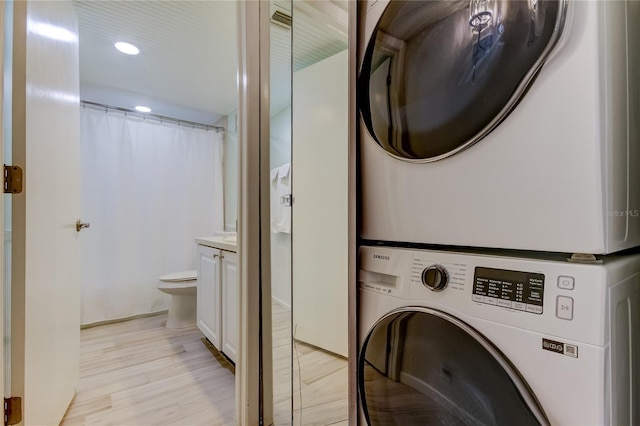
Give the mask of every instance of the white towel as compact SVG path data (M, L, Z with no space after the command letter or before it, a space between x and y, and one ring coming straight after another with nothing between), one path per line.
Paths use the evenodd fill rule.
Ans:
M278 168L278 175L281 179L290 177L289 176L290 168L291 164L289 163L287 163L282 166Z
M271 187L270 195L271 197L270 203L271 209L271 231L274 233L291 233L291 208L283 203L283 197L291 194L290 163L286 164L270 171Z
M279 172L279 168L275 168L270 171L270 177L271 183L273 186L276 182Z

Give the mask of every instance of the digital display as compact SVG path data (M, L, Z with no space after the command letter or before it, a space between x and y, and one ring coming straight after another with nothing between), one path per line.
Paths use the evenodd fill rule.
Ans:
M544 274L476 267L474 275L473 294L473 300L477 302L515 309L538 314L543 312Z

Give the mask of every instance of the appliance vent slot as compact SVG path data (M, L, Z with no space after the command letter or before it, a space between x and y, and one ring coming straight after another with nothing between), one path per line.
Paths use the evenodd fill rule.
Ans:
M282 12L276 10L273 14L271 18L271 22L280 26L290 29L292 25L292 16Z

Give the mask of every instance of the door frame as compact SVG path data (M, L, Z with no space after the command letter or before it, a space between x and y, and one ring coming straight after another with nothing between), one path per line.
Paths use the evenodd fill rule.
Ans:
M3 343L0 352L0 395L3 399L8 395L5 395L5 348L7 336L5 334L5 307L6 301L4 289L5 288L4 277L5 272L4 255L5 228L4 223L4 194L0 198L0 235L2 243L0 245L0 276L0 333ZM4 140L4 103L5 99L4 86L5 46L5 16L6 2L2 1L0 5L0 23L2 23L2 29L0 32L0 69L2 72L3 79L0 85L0 164L4 164L4 148L5 144L10 142Z
M263 330L271 330L267 323L261 328L261 320L270 320L270 315L265 315L262 309L265 305L270 311L269 295L261 294L262 290L270 291L269 176L269 36L269 2L246 0L238 2L239 70L238 78L239 94L239 183L240 195L238 201L239 222L238 236L240 241L239 270L241 308L240 313L240 328L243 332L239 344L239 359L236 377L236 419L238 424L259 425L262 418L265 424L272 424L272 402L270 393L263 395L263 389L271 389L271 374L260 375L260 362L270 363L271 336L269 332L261 336ZM4 350L0 350L0 382L4 398ZM0 65L4 72L4 34L0 31ZM4 339L4 306L0 303L0 333ZM4 22L5 2L0 3L0 22ZM4 201L0 199L0 222L4 217ZM0 125L2 125L3 104L0 104ZM0 300L4 300L3 288L0 284ZM4 98L3 87L0 83L0 99ZM7 142L0 133L2 146ZM5 247L0 244L0 257ZM4 240L4 225L0 231ZM5 270L1 266L0 273Z
M273 424L271 324L270 215L270 181L269 176L270 116L269 112L270 96L269 90L270 78L270 0L244 0L238 2L239 60L238 87L239 91L238 127L238 164L239 186L238 209L238 237L239 243L238 264L240 308L240 325L241 335L238 350L238 360L236 372L236 420L238 424L252 426Z

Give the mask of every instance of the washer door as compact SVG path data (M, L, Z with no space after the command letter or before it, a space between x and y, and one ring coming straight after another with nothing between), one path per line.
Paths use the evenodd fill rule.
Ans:
M359 358L358 378L361 404L369 425L544 425L549 422L534 395L517 371L494 346L475 330L459 320L445 313L433 309L412 307L392 311L374 325L366 339Z
M373 139L393 157L420 162L437 160L454 154L479 141L501 122L521 99L560 36L564 23L566 11L566 0L464 0L400 1L392 0L382 15L366 49L358 87L359 108L365 125Z

